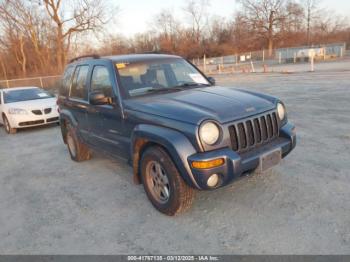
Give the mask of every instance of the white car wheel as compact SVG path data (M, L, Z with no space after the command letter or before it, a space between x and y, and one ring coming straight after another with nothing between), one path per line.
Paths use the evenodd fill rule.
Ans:
M5 131L9 134L14 134L18 131L14 128L12 128L6 116L3 116L3 121L5 129Z

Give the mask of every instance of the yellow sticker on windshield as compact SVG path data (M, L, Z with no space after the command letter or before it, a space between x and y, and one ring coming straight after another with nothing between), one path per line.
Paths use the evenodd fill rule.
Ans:
M124 63L117 63L116 65L117 69L122 69L126 67L126 64Z

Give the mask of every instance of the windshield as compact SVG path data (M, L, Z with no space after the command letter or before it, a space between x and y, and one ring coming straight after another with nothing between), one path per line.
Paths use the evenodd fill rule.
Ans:
M34 89L30 89L14 90L4 91L4 103L11 103L24 101L41 99L45 99L55 97L43 89L37 88L32 88Z
M175 58L173 59L164 59L156 61L146 61L131 63L117 63L116 66L118 70L123 88L128 92L130 96L138 96L148 94L154 92L159 92L176 91L182 88L187 88L201 86L206 86L210 85L207 79L194 67L185 60L183 59Z

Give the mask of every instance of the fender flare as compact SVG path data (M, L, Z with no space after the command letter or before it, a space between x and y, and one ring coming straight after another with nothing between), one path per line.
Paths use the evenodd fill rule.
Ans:
M139 165L141 157L142 151L150 145L159 145L166 149L173 161L183 179L192 187L200 189L193 176L187 157L196 153L195 149L187 137L180 132L169 128L146 124L140 124L135 127L132 133L131 140L131 150L130 148L132 162L134 173L134 181L137 185L141 183Z
M66 124L68 121L73 127L77 127L78 123L74 116L73 115L69 110L61 109L60 112L60 126L61 130L62 138L65 144L67 143L66 140L66 135L67 131Z

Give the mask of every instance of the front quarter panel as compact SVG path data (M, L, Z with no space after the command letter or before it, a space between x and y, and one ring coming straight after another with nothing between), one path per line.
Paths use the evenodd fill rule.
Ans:
M144 141L144 144L148 144L148 143L160 145L165 148L174 162L180 173L183 179L192 187L199 188L195 180L192 175L190 167L187 160L188 156L192 155L196 153L195 149L189 140L183 134L178 131L169 128L145 124L141 124L136 126L132 134L131 145L131 155L133 160L134 172L134 176L139 176L139 160L141 157L139 154L141 150L137 146L139 141ZM135 178L137 182L137 178L133 177Z

